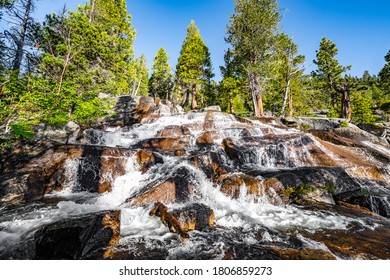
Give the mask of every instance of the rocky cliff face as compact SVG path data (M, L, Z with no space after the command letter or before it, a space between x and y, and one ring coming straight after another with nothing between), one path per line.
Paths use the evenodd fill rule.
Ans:
M2 158L2 172L0 176L0 258L78 259L82 258L149 259L324 259L344 258L385 259L390 257L389 235L390 215L390 148L385 140L354 127L342 128L333 120L307 120L315 130L304 131L288 122L272 118L249 119L223 113L214 108L200 112L183 113L180 107L147 97L136 99L121 97L117 107L118 113L94 129L83 130L74 125L64 130L66 137L53 139L54 132L42 132L36 141L40 145L39 153L18 159L17 152ZM160 220L148 215L156 202L167 204L168 212L191 237L184 241ZM54 246L61 248L54 252L49 249ZM364 246L368 241L372 246Z

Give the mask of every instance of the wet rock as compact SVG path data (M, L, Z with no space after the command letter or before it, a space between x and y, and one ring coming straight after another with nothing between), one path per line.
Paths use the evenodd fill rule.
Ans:
M228 138L227 138L223 140L222 145L226 153L231 160L239 160L240 158L240 151L239 147L235 145L232 139Z
M196 140L196 142L198 146L202 146L212 144L214 144L216 139L220 138L220 135L218 131L208 131L200 135Z
M331 253L330 252L318 249L303 248L299 249L287 248L282 248L274 246L271 246L271 249L284 260L336 260L336 257Z
M168 138L178 137L191 134L189 128L185 126L170 125L170 126L165 127L162 131L158 132L157 135L159 137L170 137Z
M97 192L100 194L111 191L114 183L115 179L126 174L126 168L129 158L135 153L131 150L123 149L110 149L104 148L101 157L101 174L100 179L98 184L98 188Z
M163 153L173 153L176 151L185 151L190 145L191 141L190 137L174 137L172 138L157 138L147 139L139 142L135 147L137 148L146 149L150 149Z
M114 181L117 177L125 174L127 161L134 152L132 150L112 148L105 148L94 146L68 146L64 145L55 147L48 149L40 155L32 159L26 164L20 166L17 171L4 173L0 175L0 204L24 203L39 200L46 194L56 191L60 191L67 187L66 183L72 181L73 192L89 191L90 192L101 193L106 192L111 190ZM68 168L67 164L73 161L75 173L69 174L67 172Z
M344 137L342 137L334 133L334 131L320 130L310 130L310 133L319 138L325 141L330 142L337 145L349 146L353 146L355 145L355 141L352 140Z
M263 171L254 171L249 173L256 176L260 175L266 178L276 178L286 187L305 185L310 185L316 188L323 189L330 189L336 195L341 193L360 189L360 184L346 173L343 168L319 167L305 167L303 168L297 168L289 170L271 171L273 172Z
M147 171L150 167L151 166L155 164L155 158L153 152L149 150L141 150L137 152L137 162L141 167L141 169L143 173Z
M347 231L339 230L327 230L317 231L313 233L303 232L301 233L306 237L326 245L332 253L342 259L363 259L367 260L388 259L390 252L390 248L388 245L390 241L390 231L388 227L379 226L374 230L358 227L357 231L351 228Z
M48 192L48 188L53 189L59 186L53 181L53 178L62 167L69 155L71 156L80 154L81 150L79 147L67 147L61 146L46 150L42 155L32 159L27 163L20 166L17 170L4 173L0 175L0 204L24 203L33 201L42 198L43 195Z
M153 209L149 212L150 216L156 216L160 217L161 221L164 225L168 227L169 231L172 232L179 234L182 239L187 239L190 237L186 230L182 227L182 222L181 224L178 220L172 213L168 212L168 208L162 203L160 202L156 202Z
M241 173L242 174L235 174L223 176L221 177L223 178L221 184L220 191L226 195L233 198L238 199L241 195L245 195L249 194L255 197L259 197L264 195L264 190L261 186L261 180L257 178ZM243 191L246 193L241 193Z
M345 202L349 204L356 205L369 209L370 211L380 215L384 217L390 217L390 192L386 189L381 189L377 191L375 188L362 188L357 190L348 192L342 193L336 196L336 199Z
M69 259L67 260L78 259L106 259L113 255L113 247L119 242L120 234L120 211L110 211L84 215L80 217L67 219L48 225L42 227L34 234L35 246L35 259L52 260Z
M208 106L210 107L206 107L200 110L203 112L212 111L220 112L222 111L220 107L221 106Z
M337 118L317 118L305 117L301 117L298 119L300 123L305 123L310 126L310 129L317 130L322 130L326 131L335 129L340 127L341 123L345 122L345 119Z
M264 189L264 191L267 197L268 202L274 205L280 206L281 205L286 204L288 203L288 199L284 199L283 195L281 195L282 193L285 189L282 182L281 182L276 178L270 178L263 180L261 183Z
M195 230L202 231L208 229L213 229L215 226L215 214L211 208L203 204L198 203L194 203L186 206L182 208L171 211L172 215L176 217L181 226L184 231L190 231Z
M372 212L367 208L357 205L346 203L348 202L341 201L337 201L337 205L338 205L352 209L356 210L363 213L371 215L376 215L376 214Z
M355 141L368 141L377 144L387 146L388 144L386 140L376 136L358 128L359 127L346 127L342 128L338 128L334 130L335 134L339 136L347 138L352 139Z
M281 120L282 124L286 125L286 126L291 128L295 128L299 126L299 124L298 120L292 117L283 117L279 120Z
M152 184L145 187L143 191L138 196L138 194L134 197L127 199L127 203L128 202L132 201L131 206L144 206L153 203L160 202L164 204L169 204L173 203L176 199L176 185L172 180L168 180L164 182L157 185Z
M205 153L199 153L191 158L191 163L197 168L202 170L206 175L209 179L214 180L225 174L226 174L232 171L226 163L227 161L220 149L215 151L209 151Z
M153 182L149 184L136 194L126 200L126 202L131 202L131 206L144 206L153 203L160 202L164 204L181 203L185 203L198 196L194 182L194 177L191 173L187 168L182 167L177 170L171 177L167 179L163 182Z

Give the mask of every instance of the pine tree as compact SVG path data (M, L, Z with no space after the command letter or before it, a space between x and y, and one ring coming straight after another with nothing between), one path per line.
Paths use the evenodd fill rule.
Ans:
M243 72L239 64L235 61L233 57L230 49L228 49L224 56L225 66L221 66L220 69L223 77L219 85L218 90L218 95L219 103L223 111L243 115L247 115L246 100L247 92L245 86L246 82L245 75L242 75Z
M131 96L138 96L136 95L147 96L148 94L148 84L149 80L148 75L148 70L147 66L146 57L142 54L140 57L136 59L134 63L135 73L135 78L133 82L132 93L131 91Z
M293 84L298 84L303 71L302 63L305 61L305 57L298 54L298 47L286 34L282 33L277 37L278 49L276 58L278 61L278 74L284 94L283 102L281 110L281 113L284 113L288 102L288 110L287 115L292 117L293 113L293 96L295 91L291 90L296 88Z
M93 0L90 5L79 6L76 12L65 13L58 15L49 15L42 27L38 44L41 55L41 61L38 72L29 77L26 91L21 105L29 109L30 115L23 116L25 119L32 118L54 125L63 124L70 120L75 120L82 123L88 123L107 112L109 102L112 96L123 94L130 94L134 82L137 78L136 64L134 59L133 44L135 33L131 25L131 18L126 9L126 0ZM145 76L143 85L147 84L147 74ZM147 86L142 89L147 91Z
M266 87L266 83L271 72L273 56L275 52L275 42L280 20L281 19L278 8L278 2L275 0L234 0L235 12L230 19L230 25L227 30L227 36L226 41L232 45L232 53L236 60L241 63L246 74L249 88L252 95L255 116L264 116L263 101L263 97Z
M187 34L182 46L182 47L176 68L176 86L181 96L181 92L184 88L185 95L183 103L184 107L190 103L191 109L194 109L198 107L198 99L197 95L198 93L197 89L206 83L210 81L213 75L209 51L200 35L198 28L196 26L194 21L192 20L187 28Z
M341 75L352 67L350 66L345 67L340 65L337 59L335 58L338 53L338 50L336 44L324 37L321 42L319 50L316 53L317 60L313 60L319 69L313 72L313 75L319 79L322 84L322 88L329 93L332 104L331 111L337 111L338 103L338 96L341 95L341 104L340 117L351 121L352 112L350 96L351 87L348 78Z
M380 83L381 88L383 91L386 97L388 103L389 102L390 104L390 50L385 57L386 64L385 65L381 70L379 73Z
M157 53L154 59L151 76L149 80L149 91L152 96L156 97L165 98L168 102L171 98L170 94L172 89L172 79L171 68L169 64L169 58L166 52L163 48L160 48Z
M358 91L352 95L353 113L352 117L352 121L357 124L370 124L374 122L375 118L373 115L372 110L373 102L371 94Z

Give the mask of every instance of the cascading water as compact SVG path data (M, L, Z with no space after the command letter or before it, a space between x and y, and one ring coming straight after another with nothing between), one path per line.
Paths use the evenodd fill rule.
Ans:
M334 258L344 257L340 253L331 251L322 240L310 237L318 232L345 231L355 228L371 230L389 221L344 213L338 207L335 211L330 205L317 208L289 204L280 197L294 186L286 184L277 172L292 172L317 168L349 168L349 174L356 174L354 163L323 146L314 136L295 129L286 129L272 122L267 124L257 121L238 119L231 115L217 112L200 112L145 119L139 124L128 127L109 128L103 131L88 131L94 138L85 145L99 148L101 171L94 172L96 158L88 156L69 158L65 161L61 178L62 189L46 194L42 201L16 207L2 208L0 222L0 258L23 258L15 248L22 247L23 239L31 239L36 230L45 225L68 218L106 210L120 210L120 239L116 247L116 256L127 258L165 258L169 259L192 258L226 258L229 254L236 258L246 258L275 257L279 249L293 248L299 250L305 249L324 252ZM154 203L136 204L137 198L176 176L185 169L186 179L193 189L186 200L174 200L167 204L170 209L180 209L194 203L200 203L212 209L215 215L215 230L190 232L190 239L183 242L156 218L149 215ZM237 187L237 197L228 196L221 189L227 179L241 176L242 172L257 175L251 177L256 183L257 192L250 192L249 183L243 179ZM144 170L135 153L142 149L152 150L154 157L160 159ZM272 203L270 196L270 187L262 183L270 179L280 180L285 190L280 192L272 191L280 203ZM107 184L111 186L109 190L100 194L85 190L83 180L95 181L95 185ZM385 195L381 202L388 201L389 187L389 167L383 164L383 183L380 189ZM164 147L161 141L181 139L180 151L184 145L185 153L177 154L173 149L175 142ZM194 164L202 157L206 157L210 164L210 173L202 168L202 164ZM198 140L207 133L211 133L213 139L205 144ZM367 185L363 179L351 179L357 187ZM325 177L332 173L326 173L322 179L327 182L339 180ZM213 163L212 153L224 159ZM113 154L105 153L104 149L117 149ZM182 128L177 135L172 135L175 127ZM338 190L327 190L339 196ZM308 184L301 178L301 185ZM124 170L118 173L118 166ZM388 149L381 147L387 154ZM226 139L230 139L229 148ZM271 177L269 172L277 174ZM371 211L381 212L377 208Z

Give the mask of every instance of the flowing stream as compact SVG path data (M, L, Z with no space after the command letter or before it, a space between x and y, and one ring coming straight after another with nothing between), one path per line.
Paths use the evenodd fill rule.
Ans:
M271 199L266 187L259 184L260 192L255 195L248 192L245 183L238 187L240 195L231 197L221 191L221 183L194 164L194 158L213 154L219 156L220 165L229 171L229 175L251 174L260 182L266 181L268 173L293 172L307 168L338 168L356 176L360 167L352 160L326 147L316 137L298 130L285 128L272 121L265 123L256 120L238 119L232 115L216 112L199 112L144 119L141 123L128 127L111 127L104 130L89 130L91 137L86 144L95 147L136 151L142 148L139 144L152 139L183 139L186 154L178 156L157 146L150 147L161 159L145 171L137 161L136 154L126 155L103 155L108 161L112 157L119 158L124 165L124 174L114 176L113 169L97 174L89 173L92 179L109 182L112 186L111 191L99 194L85 191L79 179L81 170L90 168L87 162L80 157L67 159L63 168L63 189L45 195L43 200L32 203L0 209L0 256L18 258L17 254L12 252L42 226L71 217L107 210L121 210L120 239L116 250L124 254L129 251L137 258L142 258L151 251L158 252L166 259L197 258L224 258L229 250L235 253L235 258L259 258L262 246L275 244L285 248L297 246L304 248L326 252L335 258L341 258L343 254L333 251L323 242L309 237L319 232L348 231L352 226L371 231L388 222L387 218L354 215L332 210L333 206L320 209L283 202L279 192ZM190 232L191 238L183 243L177 235L169 231L158 218L149 216L153 203L143 206L131 206L137 195L154 182L163 182L176 174L179 170L184 170L191 175L186 178L195 188L194 194L186 201L174 202L168 205L168 209L179 209L191 203L201 203L211 208L215 215L215 230ZM382 190L385 195L380 201L382 207L389 208L389 166L373 158L370 164L381 169L383 179L381 183L351 177L362 189L371 188ZM224 149L224 139L229 139L237 152L237 158L232 158ZM210 133L211 143L201 145L198 139L206 133ZM389 155L389 149L369 143L364 143ZM175 136L174 127L186 128L186 132ZM358 149L349 148L354 156L359 153Z

